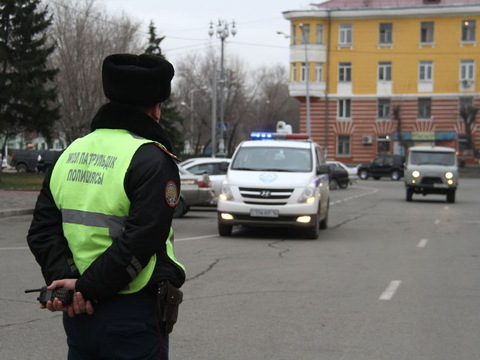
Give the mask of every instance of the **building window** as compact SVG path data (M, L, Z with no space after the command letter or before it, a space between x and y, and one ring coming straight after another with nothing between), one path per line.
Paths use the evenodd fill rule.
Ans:
M377 153L380 154L386 154L390 153L391 145L390 137L388 136L378 136L377 139Z
M418 118L421 119L430 119L431 117L431 98L419 98L418 101Z
M434 22L421 22L420 33L420 42L423 43L433 43L434 41Z
M343 82L351 82L351 63L339 63L339 74L338 81Z
M346 135L339 135L337 138L337 155L350 155L350 136Z
M386 120L390 118L390 114L391 100L387 98L379 98L378 100L377 115L378 119Z
M474 60L462 60L460 66L460 80L463 81L473 81L474 77Z
M378 65L378 80L381 81L391 81L391 77L392 67L391 62L380 62Z
M297 43L296 42L297 35L297 31L295 30L297 30L296 25L293 25L292 23L291 30L290 43L293 44Z
M290 80L291 82L295 82L296 80L296 74L297 68L296 63L292 63L291 65L291 69Z
M308 24L301 24L300 27L302 35L302 43L306 44L310 43L310 25Z
M349 99L341 99L339 100L338 101L338 118L341 119L351 119L351 100Z
M323 44L324 42L323 38L324 36L324 29L323 24L317 24L316 27L316 43L319 44Z
M475 36L476 30L476 21L474 20L465 20L463 21L462 22L462 30L461 32L462 36L461 41L464 42L474 42L476 38Z
M320 82L324 81L323 80L323 65L324 64L316 62L318 63L315 63L315 81Z
M433 79L433 62L431 61L420 61L419 64L419 81L424 82L431 82Z
M474 106L473 105L473 97L461 97L459 100L459 104L460 112L465 111L470 107Z
M352 24L340 24L339 35L339 46L351 46L352 44Z
M459 135L458 138L458 151L460 155L470 155L472 154L471 149L472 151L471 146L468 140L467 136L463 135Z
M380 23L379 26L379 43L380 45L385 44L392 44L393 42L393 24L391 23Z
M301 80L302 82L306 82L307 80L307 63L303 62L302 64L301 62Z

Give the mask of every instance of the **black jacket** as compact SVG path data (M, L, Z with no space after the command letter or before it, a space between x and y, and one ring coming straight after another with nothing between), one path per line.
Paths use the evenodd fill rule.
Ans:
M28 244L40 266L47 285L54 280L77 277L76 290L81 292L85 299L101 301L118 293L132 280L127 270L134 256L144 267L152 255L157 253L157 264L150 282L154 283L163 280L169 280L179 288L185 281L185 272L166 255L166 241L171 226L174 208L168 205L165 196L166 183L174 180L180 193L180 183L177 165L171 155L154 144L147 144L140 147L134 156L125 176L124 187L131 204L129 215L122 236L113 242L106 252L96 259L86 271L80 276L72 260L72 255L62 231L62 216L54 201L49 185L51 172L47 172L42 189L37 200L32 222L27 237ZM133 108L114 103L110 103L101 107L91 123L92 131L100 128L125 129L142 137L162 143L171 152L171 144L165 131L147 115Z

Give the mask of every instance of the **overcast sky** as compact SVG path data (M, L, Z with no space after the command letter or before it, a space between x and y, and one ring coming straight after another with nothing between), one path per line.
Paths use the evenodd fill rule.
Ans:
M309 2L294 0L242 0L238 1L224 0L186 0L182 1L148 0L98 0L104 3L108 11L114 14L124 12L133 18L142 22L142 30L147 34L149 21L153 20L157 29L157 36L167 36L161 44L162 50L172 63L186 54L194 52L203 53L210 45L215 47L220 54L220 40L214 35L211 39L208 34L210 21L217 23L219 19L236 22L237 33L235 37L230 36L225 43L225 56L235 56L241 59L251 68L280 63L287 65L289 60L289 40L282 36L277 34L277 30L289 34L289 21L283 18L282 11L308 9L312 8ZM321 1L312 1L318 3Z

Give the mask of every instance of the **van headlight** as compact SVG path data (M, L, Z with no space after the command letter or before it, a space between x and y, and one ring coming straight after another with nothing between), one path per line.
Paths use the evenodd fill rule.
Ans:
M233 200L233 192L232 194L231 188L227 182L223 183L221 192L219 195L219 200L225 201L229 201Z
M452 179L453 177L453 173L449 171L444 174L444 175L446 179Z
M420 172L418 170L414 170L413 172L412 170L412 177L416 178L420 177Z
M315 185L311 183L305 187L301 195L298 200L299 203L303 203L312 204L315 202L316 196L316 190L317 192Z

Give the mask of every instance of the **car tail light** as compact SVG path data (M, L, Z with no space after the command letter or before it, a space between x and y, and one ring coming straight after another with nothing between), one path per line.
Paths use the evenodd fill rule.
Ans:
M211 185L209 177L204 175L202 179L203 180L199 180L198 183L199 188L206 188L211 186Z

